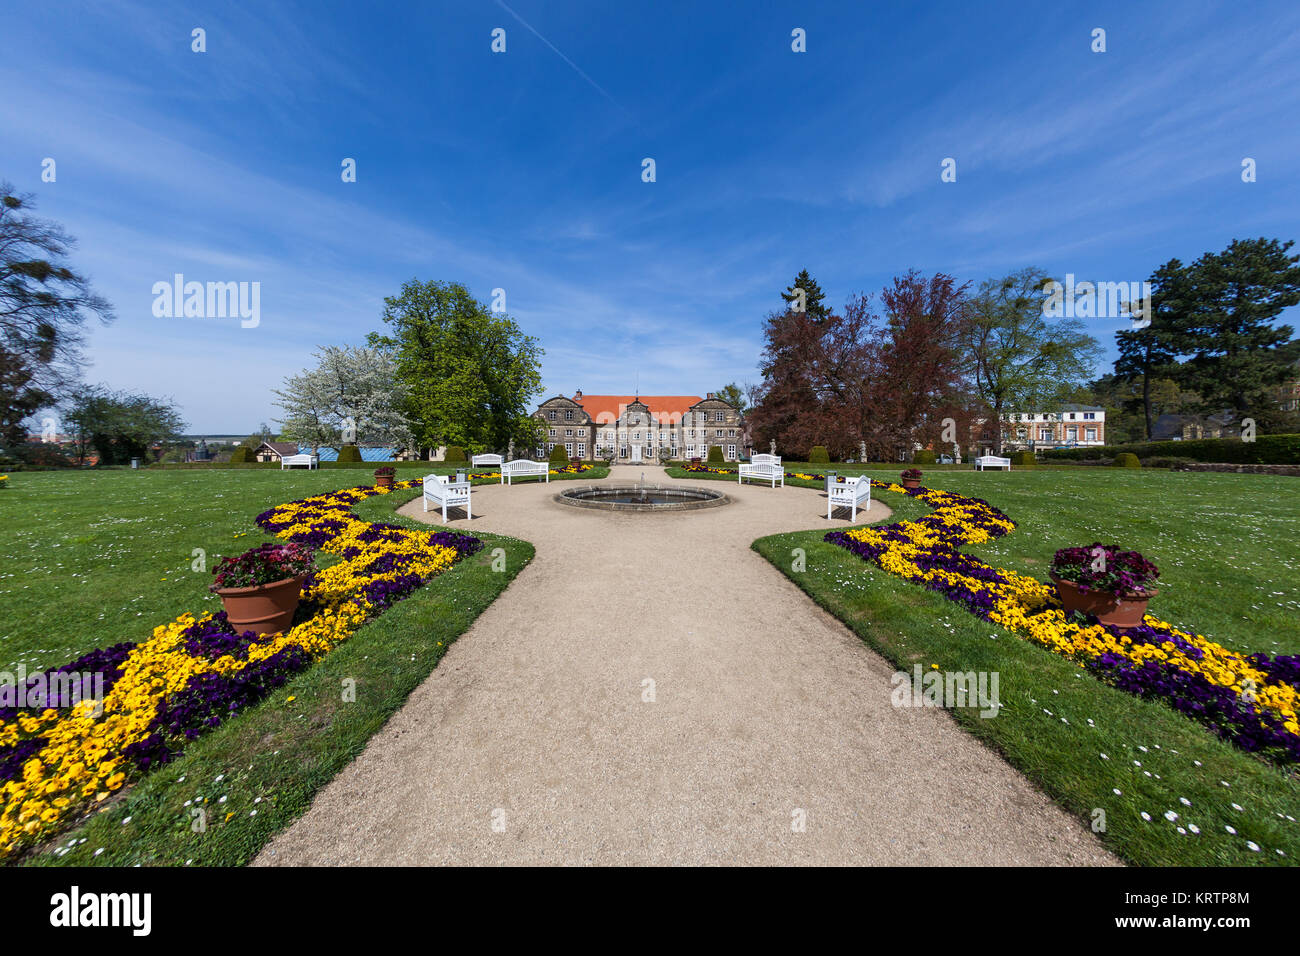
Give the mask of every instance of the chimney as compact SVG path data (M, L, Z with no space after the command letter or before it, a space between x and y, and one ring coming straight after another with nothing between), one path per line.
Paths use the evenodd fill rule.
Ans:
M715 398L715 392L706 392L706 400L711 400Z
M574 399L576 401L580 401L582 399L583 393L581 389L580 389L575 392Z

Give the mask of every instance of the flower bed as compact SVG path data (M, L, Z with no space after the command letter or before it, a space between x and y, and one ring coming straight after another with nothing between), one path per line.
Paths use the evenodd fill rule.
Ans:
M1148 614L1141 625L1125 632L1087 620L1068 620L1052 585L1008 570L997 569L959 551L962 545L979 544L1007 534L1016 527L1010 518L983 500L926 488L907 490L896 484L873 481L875 487L916 497L935 509L919 520L826 533L825 541L841 546L890 573L944 595L977 616L1000 625L1026 639L1072 659L1109 684L1143 697L1161 700L1243 748L1281 762L1300 762L1300 725L1297 721L1297 704L1300 699L1300 656L1239 655L1203 636L1183 631Z
M259 701L355 633L364 622L483 546L477 538L452 532L427 532L363 521L351 512L352 504L383 491L360 486L281 505L258 516L257 524L278 538L335 554L340 561L307 577L297 624L285 632L259 636L235 634L222 613L185 614L159 627L145 640L94 651L56 670L28 679L48 687L51 674L92 675L103 679L101 707L91 700L36 712L0 707L0 857L41 841L154 766L176 758L184 744ZM419 487L418 479L396 484L398 488Z

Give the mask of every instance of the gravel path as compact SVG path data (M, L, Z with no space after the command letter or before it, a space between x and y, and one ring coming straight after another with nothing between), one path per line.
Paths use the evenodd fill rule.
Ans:
M537 557L481 616L359 757L318 794L309 812L261 851L257 865L591 864L1114 864L1093 835L938 709L894 708L888 699L893 668L749 548L754 538L782 531L848 526L848 520L825 520L825 497L814 490L707 482L735 497L728 506L683 514L611 514L559 505L551 497L576 481L474 489L474 521L452 520L450 527L505 533L534 543ZM607 481L669 481L661 468L623 466ZM890 509L875 501L864 522L887 518ZM402 513L424 518L417 498ZM801 833L791 824L801 810L807 825Z

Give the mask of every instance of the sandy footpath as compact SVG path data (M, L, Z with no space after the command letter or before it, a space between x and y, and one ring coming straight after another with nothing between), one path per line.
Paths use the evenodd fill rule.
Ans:
M534 543L537 557L455 645L362 754L317 795L309 812L262 850L256 865L594 864L1114 864L1091 833L938 710L890 706L890 666L749 548L755 538L775 532L849 526L848 520L825 518L825 496L815 490L706 482L736 499L725 507L678 514L610 514L560 505L551 498L577 481L474 488L474 520L451 520L449 528L505 533ZM660 467L622 466L606 482L669 481ZM881 521L890 510L875 502L865 520ZM424 518L418 498L402 512Z

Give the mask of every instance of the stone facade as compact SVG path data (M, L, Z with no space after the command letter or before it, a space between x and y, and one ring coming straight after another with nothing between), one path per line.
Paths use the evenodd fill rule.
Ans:
M707 458L710 446L721 446L724 459L732 462L748 456L745 423L736 407L710 393L705 396L651 396L585 395L579 390L573 397L556 396L544 401L534 413L545 429L545 445L535 450L539 456L547 456L556 445L563 446L572 460L613 457L616 462L631 463L672 459Z

